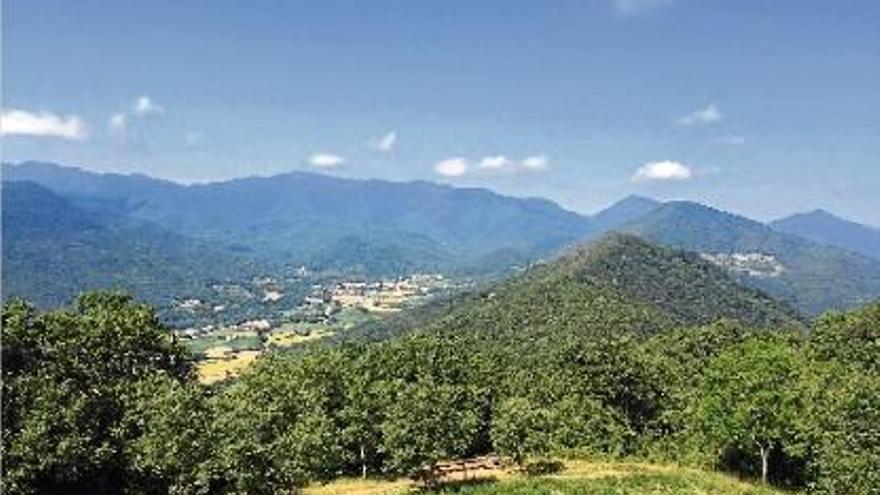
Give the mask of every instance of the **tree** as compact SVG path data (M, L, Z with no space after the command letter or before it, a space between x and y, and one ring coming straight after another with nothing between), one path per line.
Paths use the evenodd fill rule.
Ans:
M802 409L802 395L799 389L800 374L803 368L801 357L795 347L779 338L751 338L726 350L710 361L702 381L697 408L697 419L705 436L720 448L734 448L746 453L756 453L760 460L760 473L762 482L767 483L770 470L769 462L772 450L789 447L795 442L795 426Z
M424 381L410 384L396 383L398 390L394 401L390 403L385 421L381 426L384 437L383 452L389 457L389 470L417 475L428 485L436 480L436 467L439 460L463 455L472 443L478 427L479 419L474 407L473 397L466 386L442 384Z
M518 467L522 469L528 457L534 455L546 454L551 447L551 432L553 419L549 410L531 402L527 399L516 397L502 401L495 412L491 431L493 444L500 454L510 457Z
M206 468L212 449L217 441L211 430L211 415L202 389L194 382L180 382L161 375L154 375L146 378L135 384L124 398L124 412L119 431L127 440L123 446L124 457L131 470L132 484L136 485L140 493L173 494L192 494L209 493L211 489L209 473Z
M335 352L319 352L298 358L287 356L272 356L259 362L212 401L215 412L215 429L218 438L212 471L234 492L266 494L295 490L312 480L330 478L341 473L343 463L341 442L338 433L342 428L334 414L340 409L342 401L339 371L344 365Z
M846 313L829 312L818 319L810 336L809 347L810 364L807 383L810 399L807 412L803 416L801 429L810 446L810 485L814 492L832 494L880 493L880 303L874 303Z
M188 355L170 330L160 324L151 308L133 302L130 297L117 293L96 292L79 296L72 308L40 313L21 302L11 302L3 306L3 486L12 493L55 492L117 493L131 486L134 472L123 456L125 445L132 440L122 426L129 394L141 380L160 375L181 382L191 379Z
M344 427L343 434L346 440L348 457L355 463L359 465L361 477L366 479L370 465L376 467L378 450L381 440L381 426L384 416L386 398L389 393L387 382L380 379L379 374L375 369L375 365L370 358L375 354L367 351L367 356L361 361L352 355L345 378L345 404L341 412Z
M629 428L625 417L613 409L603 405L597 400L572 394L549 406L552 427L550 431L550 448L555 451L576 451L589 454L625 454L624 448L631 442L633 433Z
M825 387L812 410L811 436L813 441L814 457L812 465L815 492L831 494L880 494L880 377L856 372L848 372L838 367L838 375L824 382Z
M810 350L816 359L827 361L831 360L861 368L865 373L880 374L880 302L876 302L850 312L828 312L821 316L813 327L810 337Z

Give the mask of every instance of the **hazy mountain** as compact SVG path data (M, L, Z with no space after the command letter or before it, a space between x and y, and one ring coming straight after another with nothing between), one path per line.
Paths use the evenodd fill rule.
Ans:
M592 217L594 231L601 232L612 230L643 216L659 207L661 203L653 199L635 195L630 195L597 213Z
M142 265L150 255L154 264L171 257L177 267L187 264L195 245L210 245L218 253L269 262L306 263L312 267L374 275L389 275L422 270L495 274L548 257L610 228L635 233L651 241L710 255L744 282L784 299L810 315L829 308L844 308L880 297L880 261L779 231L752 220L689 202L664 203L632 195L591 217L570 212L547 200L506 197L484 189L458 188L426 182L397 182L347 179L300 172L185 186L140 175L99 174L53 164L31 163L3 166L4 179L36 181L54 192L55 196L37 195L30 201L45 200L49 210L70 212L74 217L46 215L37 210L13 211L26 224L26 215L42 215L36 224L71 232L63 226L92 222L118 237L92 235L85 244L99 254L115 245L132 247L118 239L119 231L137 227L136 250ZM52 243L30 243L30 258L52 257ZM211 269L194 257L189 269L203 277ZM165 253L159 246L189 246ZM109 265L95 262L93 272Z
M777 231L762 223L691 202L668 202L644 216L626 225L622 230L640 235L651 241L696 252L715 255L715 261L727 267L747 284L761 289L793 304L806 313L815 314L825 309L850 307L880 297L880 262L836 247L820 244L802 237Z
M196 295L206 290L208 282L246 274L254 268L252 264L223 251L144 222L136 222L123 217L84 211L66 199L35 183L20 181L4 182L2 186L2 285L4 298L15 296L24 297L42 306L56 306L67 302L82 289L117 288L133 292L139 297L156 304L166 304L176 297Z
M566 210L547 200L506 197L483 189L457 188L426 182L398 182L346 179L316 174L294 172L268 177L255 177L186 186L136 175L100 174L46 163L26 163L4 166L4 178L37 182L65 197L83 209L121 211L134 218L150 221L169 230L193 237L233 245L242 250L292 260L307 261L326 258L326 249L346 239L357 239L359 243L377 244L379 249L392 245L400 246L417 236L421 245L435 244L426 250L434 253L428 264L436 263L436 258L476 259L499 249L511 249L530 255L547 253L587 237L592 230L589 218Z
M776 220L770 223L773 228L779 231L797 235L825 244L833 245L880 260L880 229L864 225L838 217L824 210L818 209L807 213L800 213Z

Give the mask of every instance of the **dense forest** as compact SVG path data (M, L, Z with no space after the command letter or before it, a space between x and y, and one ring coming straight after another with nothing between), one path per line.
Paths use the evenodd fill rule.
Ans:
M21 300L3 306L3 481L7 493L279 493L343 475L413 475L430 485L441 460L494 452L527 471L558 457L658 459L737 473L783 487L832 494L880 494L880 304L873 303L847 313L830 312L807 324L759 293L733 285L721 271L689 255L621 238L569 255L459 303L453 311L425 325L372 342L350 341L315 347L305 353L275 353L261 359L238 380L204 388L194 380L188 354L150 308L117 293L86 293L65 309L40 313Z

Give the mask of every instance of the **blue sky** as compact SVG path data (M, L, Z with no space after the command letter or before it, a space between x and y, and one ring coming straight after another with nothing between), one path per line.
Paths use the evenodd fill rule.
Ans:
M435 180L457 185L487 187L510 195L547 197L577 211L591 212L629 193L698 200L760 219L821 207L863 222L880 225L880 1L758 0L396 1L80 1L10 0L3 2L3 160L48 160L104 171L135 171L186 182L310 169L342 176Z

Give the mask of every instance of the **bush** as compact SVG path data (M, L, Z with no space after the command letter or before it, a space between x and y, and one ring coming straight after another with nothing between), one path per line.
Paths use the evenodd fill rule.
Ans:
M527 462L523 467L523 472L529 476L538 476L554 474L562 472L565 468L565 465L561 461L552 459L537 459Z

